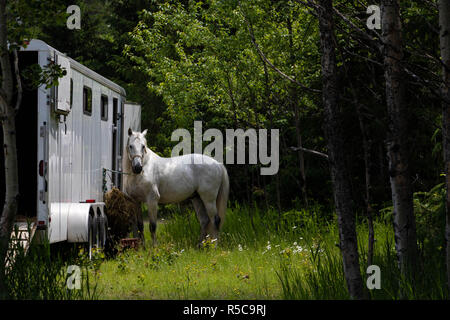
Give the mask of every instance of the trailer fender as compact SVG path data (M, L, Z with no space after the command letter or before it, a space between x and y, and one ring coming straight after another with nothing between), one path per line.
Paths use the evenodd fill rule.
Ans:
M88 224L89 222L89 215L95 215L103 221L105 219L104 212L104 203L72 203L69 210L67 218L67 242L88 242L89 228Z

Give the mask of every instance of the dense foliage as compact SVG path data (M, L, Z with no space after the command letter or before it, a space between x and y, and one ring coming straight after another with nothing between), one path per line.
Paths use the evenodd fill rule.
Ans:
M299 170L298 154L289 147L298 146L296 127L301 135L303 147L326 152L322 128L321 95L284 78L262 59L252 40L275 67L304 86L321 90L318 22L311 10L296 1L274 1L261 0L249 2L229 1L98 1L78 2L82 9L82 30L69 30L60 25L44 28L41 37L50 44L99 72L114 79L126 87L129 99L143 104L143 128L149 128L149 145L167 157L175 143L170 141L170 134L177 128L193 129L193 120L203 121L203 129L216 128L224 132L225 128L280 128L280 168L278 176L259 176L256 166L230 165L232 198L247 201L264 201L271 206L278 206L288 208L300 202L302 181ZM380 205L390 200L385 145L387 123L384 94L382 58L378 46L368 40L362 41L349 22L337 17L338 62L341 106L345 130L347 156L352 175L354 199L362 208L364 204L364 159L360 121L363 121L369 144L374 205ZM440 65L438 61L437 7L421 1L406 1L402 7L407 68L410 72L407 79L411 165L415 191L426 191L440 182L442 152L439 131L435 134L440 126L440 100L436 93L439 86ZM308 199L329 205L331 186L326 161L305 152L306 190ZM365 12L368 2L337 1L335 5L341 14L373 38L378 39L377 30L369 31L364 24L368 16Z
M192 132L194 121L202 120L204 130L215 127L223 132L228 128L280 129L280 168L278 174L271 176L260 176L259 165L227 165L231 183L231 200L265 208L267 212L277 211L280 224L282 212L321 206L320 214L325 215L333 205L332 187L327 160L312 153L293 151L294 146L327 153L323 124L322 86L319 24L316 12L300 0L206 1L106 0L72 1L54 0L51 6L58 18L70 3L80 5L82 14L82 30L68 30L62 18L29 31L54 47L125 87L129 99L142 104L142 127L150 130L147 138L150 148L167 157L176 143L170 141L171 133L178 128L185 128ZM380 31L366 29L366 8L373 3L367 0L355 1L336 0L333 4L335 8L339 103L345 142L343 150L350 171L353 197L361 217L365 214L367 190L371 192L369 203L376 212L386 207L383 217L389 218L391 199L386 143L389 120L386 106L385 69ZM439 47L438 9L436 1L401 1L401 11L404 57L402 65L406 87L408 166L412 181L419 247L422 259L443 265L445 209L442 199L445 193L442 183L443 162L441 100L439 92L442 75ZM36 0L30 12L42 12ZM24 9L19 5L15 8L19 16ZM21 35L20 24L13 24Z

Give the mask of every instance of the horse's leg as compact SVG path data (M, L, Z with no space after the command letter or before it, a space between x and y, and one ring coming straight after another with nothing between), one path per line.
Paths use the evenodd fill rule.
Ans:
M142 225L142 217L139 216L137 212L133 215L132 222L132 233L135 238L141 238L140 231L141 231L140 226L140 222Z
M201 227L201 233L200 237L199 246L200 246L202 242L206 237L207 233L207 229L210 222L210 219L208 215L205 207L200 197L196 197L191 200L198 219Z
M143 221L142 212L139 210L137 213L137 228L138 236L141 240L143 246L145 249L145 242L144 229L144 225Z
M208 234L214 239L218 239L218 227L220 223L220 221L217 213L216 199L211 199L211 200L204 196L200 195L210 221L208 225Z
M148 207L149 221L149 227L152 238L153 247L157 245L156 236L157 218L158 202L156 201L148 201L147 203Z

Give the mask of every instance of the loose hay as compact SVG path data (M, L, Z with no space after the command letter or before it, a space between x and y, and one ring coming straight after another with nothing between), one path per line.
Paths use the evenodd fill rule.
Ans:
M141 210L140 205L127 195L118 189L117 188L113 188L106 193L104 198L107 211L106 212L112 238L116 242L123 238L126 238L132 229L133 224L137 222L141 216Z

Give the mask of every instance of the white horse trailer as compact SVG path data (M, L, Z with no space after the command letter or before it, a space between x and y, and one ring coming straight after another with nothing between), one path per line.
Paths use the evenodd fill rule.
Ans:
M36 89L25 90L21 107L16 119L19 174L19 188L20 196L18 217L31 219L36 227L36 231L46 235L51 243L64 241L71 242L86 242L93 245L103 246L106 239L107 222L103 200L104 188L110 188L114 185L122 190L122 174L112 174L105 187L103 169L121 172L127 131L129 126L134 130L140 130L140 106L134 103L126 103L126 91L115 83L105 78L39 40L32 40L27 47L19 52L19 63L22 70L31 65L38 64L43 68L50 63L56 63L67 70L67 74L59 80L59 86L47 88L43 85ZM0 160L0 181L5 181L2 154ZM4 182L0 187L0 207L4 205Z

